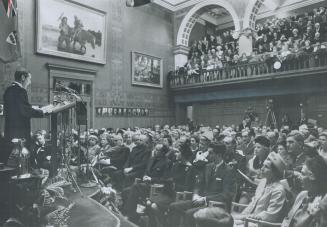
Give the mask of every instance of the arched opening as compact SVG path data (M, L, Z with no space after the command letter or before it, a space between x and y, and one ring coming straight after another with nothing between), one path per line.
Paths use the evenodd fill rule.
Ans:
M245 28L249 28L253 29L255 28L255 24L257 16L261 7L265 1L266 0L256 0L254 1L250 1L246 8L244 17L243 22L243 29Z
M233 7L228 1L224 0L206 0L194 6L186 15L182 21L178 31L176 45L179 46L189 46L189 41L191 32L194 26L198 20L208 8L206 7L215 8L222 8L230 14L232 18L234 25L235 31L240 31L241 27L240 26L240 19L237 14L236 10Z

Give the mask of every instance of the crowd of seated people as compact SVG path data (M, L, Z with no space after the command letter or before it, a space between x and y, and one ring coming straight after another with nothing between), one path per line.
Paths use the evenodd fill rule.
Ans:
M150 226L163 225L178 226L182 223L186 226L192 226L196 223L200 226L208 226L223 222L243 225L246 218L274 222L287 222L286 216L289 209L293 212L287 226L302 226L303 223L321 227L326 223L326 182L327 160L327 132L322 128L309 128L304 124L292 131L286 126L279 130L261 126L252 127L246 120L241 126L208 127L168 126L151 128L121 129L114 131L105 129L99 130L91 130L80 137L80 145L77 146L77 135L67 138L71 142L66 144L65 154L70 155L70 165L76 165L76 157L79 152L82 157L81 163L91 163L101 181L112 184L115 189L122 193L123 204L120 210L132 221L139 224L140 216L137 207L142 203L146 208L146 213L150 218ZM34 134L34 143L31 150L31 162L34 168L48 169L52 154L47 151L44 132L40 131ZM233 200L250 204L240 214L234 214L231 208ZM150 198L151 186L160 184L164 188L156 198ZM176 200L176 195L185 191L192 192L192 196L184 200ZM212 202L218 202L220 207L207 207ZM291 207L299 204L306 202L307 206Z
M305 52L309 53L313 51L312 44L319 44L326 41L326 36L327 14L325 7L319 7L321 8L316 8L311 12L307 12L303 15L292 16L285 18L275 18L266 20L263 24L256 24L256 33L255 50L257 54L260 54L268 52L281 51L291 51L295 52L302 48Z
M323 6L305 14L284 18L277 18L267 19L263 24L257 24L253 37L254 37L253 53L249 57L244 53L239 53L238 40L233 38L232 31L225 31L222 36L205 36L202 40L196 41L191 45L187 63L182 68L177 68L175 72L170 75L173 84L178 84L182 82L173 80L183 78L185 83L192 83L216 80L232 77L240 77L249 74L246 69L241 68L237 71L233 70L233 66L240 66L250 63L266 63L267 69L261 70L255 74L266 73L270 73L275 70L272 65L277 61L281 63L284 68L294 68L298 69L324 65L323 60L319 59L319 56L314 58L314 63L309 60L303 60L306 55L315 54L317 55L326 53L326 41L327 23L326 19L327 11ZM302 66L293 66L295 64L301 64L293 61L301 59L304 61L301 62ZM221 69L227 69L231 67L231 70L225 72ZM208 75L213 71L215 73Z
M166 125L162 127L158 125L152 128L106 129L90 130L81 134L79 139L76 130L66 140L64 154L71 166L89 163L100 183L111 186L121 193L122 203L120 210L131 221L139 225L156 226L220 226L243 226L246 221L283 223L282 227L325 227L327 222L327 129L309 124L302 124L296 127L284 124L280 129L275 129L252 122L247 116L240 125L208 127L189 125L172 126ZM46 131L38 131L33 136L34 140L30 153L30 163L34 169L49 169L52 154L48 147ZM234 208L233 201L249 205L243 210ZM156 196L152 196L152 188L160 188ZM148 221L144 223L145 214Z
M188 59L188 61L185 65L186 69L189 74L195 73L199 73L199 70L207 70L219 68L222 68L226 65L232 65L239 60L238 51L238 39L234 39L233 35L234 31L232 30L228 30L217 36L210 35L204 36L202 40L194 41L193 42L190 48Z

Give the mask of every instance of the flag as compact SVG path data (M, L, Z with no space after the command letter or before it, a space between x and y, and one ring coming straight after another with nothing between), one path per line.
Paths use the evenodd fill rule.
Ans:
M152 0L126 0L126 6L129 7L136 7L145 5L152 2L150 1Z
M6 15L5 9L8 9L8 7L4 9L0 6L0 19L1 23L0 36L0 62L9 63L7 62L12 62L16 61L20 56L21 58L21 50L19 37L18 22L18 15L16 10L14 13L15 16L10 16L9 18L7 13ZM14 0L10 0L12 5ZM6 0L7 3L9 3L9 0ZM10 15L13 15L13 13L10 13ZM2 0L3 2L4 4L4 0Z
M7 38L6 41L8 44L15 45L15 46L17 45L17 41L18 35L17 31L14 31L10 33Z
M3 2L4 7L6 11L7 18L12 17L17 15L17 5L16 0L2 0Z

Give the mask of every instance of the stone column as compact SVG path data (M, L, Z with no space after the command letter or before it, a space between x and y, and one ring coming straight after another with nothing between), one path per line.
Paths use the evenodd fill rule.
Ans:
M251 31L246 31L246 32L241 34L239 37L239 54L241 57L242 53L246 53L246 55L250 55L252 52L252 35L249 33L247 33Z
M189 51L189 47L183 46L184 45L179 45L174 48L174 54L175 64L175 68L177 67L181 67L185 65L187 63Z

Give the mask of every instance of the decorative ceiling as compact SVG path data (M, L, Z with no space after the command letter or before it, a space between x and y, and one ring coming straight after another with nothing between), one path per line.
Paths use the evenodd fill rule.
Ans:
M153 0L153 2L159 5L172 11L177 11L193 5L198 3L204 0Z

